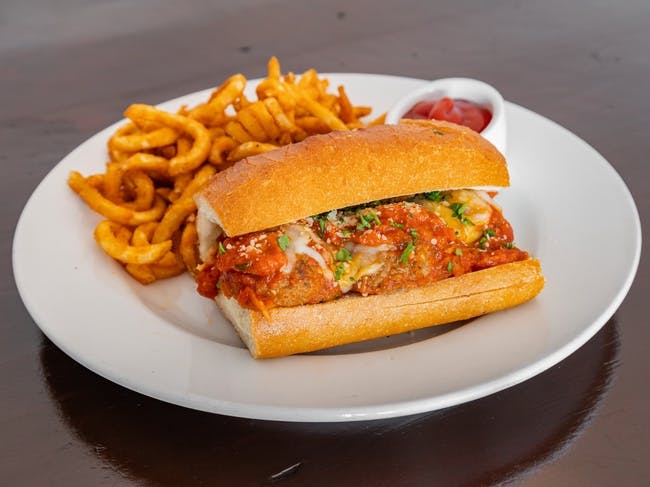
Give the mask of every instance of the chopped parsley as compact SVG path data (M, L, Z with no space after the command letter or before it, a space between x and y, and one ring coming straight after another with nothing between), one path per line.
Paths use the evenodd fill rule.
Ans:
M312 218L317 221L317 222L319 226L321 236L324 236L326 232L326 216L322 214L318 214L320 215L314 215Z
M440 191L431 191L433 192L424 193L425 198L432 201L437 202L444 200L446 196Z
M447 265L447 271L452 274L454 266L452 262L450 260Z
M489 238L493 237L495 236L495 232L492 228L487 228L483 230L483 232L482 236L479 241L480 247L482 249L484 249Z
M451 203L450 208L452 211L452 216L460 220L463 225L469 225L473 226L475 224L463 215L467 209L466 203Z
M396 228L403 228L404 226L404 224L397 222L393 222L395 221L391 222L391 226L392 226Z
M382 224L376 212L369 210L365 213L359 215L360 224L357 224L357 230L363 230L364 228L369 229L372 227L372 223L378 225Z
M418 236L417 230L413 229L411 229L410 228L409 233L413 239L414 243L417 240Z
M283 251L287 250L290 244L290 240L289 236L285 233L282 234L282 235L278 237L277 241L279 246Z
M347 248L343 247L337 251L336 256L336 260L340 262L347 262L351 260L352 256L350 252Z
M221 241L219 241L218 246L218 250L219 254L223 254L222 255L226 253L226 250L223 245Z
M413 241L409 241L402 253L399 260L404 265L408 265L408 261L410 256L413 252L414 248L414 243Z
M345 268L344 264L342 263L338 265L337 266L335 270L334 276L336 281L340 280L344 272Z
M455 255L460 256L463 254L462 249L459 247L458 246L455 250Z

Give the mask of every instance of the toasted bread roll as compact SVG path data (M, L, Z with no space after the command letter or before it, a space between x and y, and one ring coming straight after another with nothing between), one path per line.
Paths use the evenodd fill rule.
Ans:
M209 220L221 227L229 237L269 228L322 212L382 199L436 190L460 188L498 188L510 185L505 159L490 143L468 128L440 121L409 121L398 126L388 125L350 131L340 131L310 137L302 142L248 158L214 176L206 187L195 197L200 212Z

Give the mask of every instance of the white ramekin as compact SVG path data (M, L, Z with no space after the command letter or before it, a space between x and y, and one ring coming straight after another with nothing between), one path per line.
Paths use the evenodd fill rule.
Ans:
M503 97L494 87L482 81L468 78L445 78L432 81L402 98L387 113L386 124L395 124L418 102L437 99L445 97L468 100L483 106L492 112L492 119L485 129L481 132L482 136L491 142L501 153L505 154L507 143L507 134L506 121Z

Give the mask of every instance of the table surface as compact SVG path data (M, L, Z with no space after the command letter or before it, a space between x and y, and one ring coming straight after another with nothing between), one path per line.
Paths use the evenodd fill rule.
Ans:
M214 85L237 71L252 77L264 75L266 59L276 54L286 69L383 73L425 78L461 75L482 79L498 87L505 97L562 124L595 147L618 171L632 192L643 222L650 215L649 160L650 103L645 86L650 78L650 3L645 0L564 2L560 1L498 0L491 2L417 1L305 2L248 0L236 2L150 0L146 2L69 0L57 2L7 0L0 8L0 128L2 260L0 367L0 482L4 485L105 485L194 484L255 485L278 482L287 485L480 485L513 482L522 485L650 485L650 405L647 314L650 277L647 256L643 253L634 286L615 315L590 341L558 365L524 383L482 399L440 411L387 420L340 424L299 424L233 418L193 411L148 398L104 380L67 357L41 333L18 297L11 266L11 240L20 211L37 184L62 157L88 137L121 117L122 110L133 101L154 103Z

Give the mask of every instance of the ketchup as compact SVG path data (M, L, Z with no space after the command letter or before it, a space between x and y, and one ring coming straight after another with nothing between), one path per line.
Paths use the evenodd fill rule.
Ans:
M433 119L451 122L469 127L477 132L481 132L489 123L492 117L491 112L485 108L477 104L467 100L444 97L440 99L431 101L422 101L413 106L402 118L421 119Z

